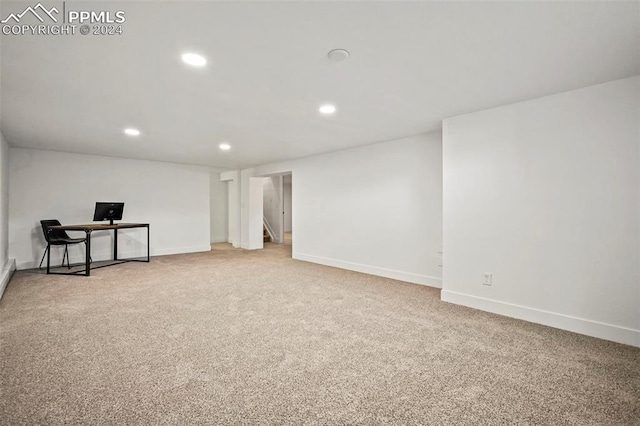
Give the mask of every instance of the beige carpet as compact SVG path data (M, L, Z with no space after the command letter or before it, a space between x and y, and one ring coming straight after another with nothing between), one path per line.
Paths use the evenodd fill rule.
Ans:
M640 425L640 349L626 346L443 303L436 289L290 260L290 246L270 244L264 251L247 252L224 245L214 245L211 253L155 257L150 264L134 263L95 270L90 278L47 276L38 271L16 272L0 302L0 424L24 424L292 424L559 425Z

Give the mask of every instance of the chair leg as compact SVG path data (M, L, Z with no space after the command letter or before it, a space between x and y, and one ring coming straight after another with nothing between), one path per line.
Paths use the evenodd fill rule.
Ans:
M42 257L41 261L39 265L39 269L41 269L42 265L43 262L49 248L48 245L45 249L45 250Z
M63 256L62 266L64 266L64 260L66 254L67 262L67 266L69 270L70 268L69 256L68 251L68 245L65 244L65 250Z

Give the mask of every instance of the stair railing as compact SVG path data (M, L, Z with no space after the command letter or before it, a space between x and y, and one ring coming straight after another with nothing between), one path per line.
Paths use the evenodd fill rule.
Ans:
M275 234L266 217L263 214L263 223L272 241L277 242L279 242L275 235Z

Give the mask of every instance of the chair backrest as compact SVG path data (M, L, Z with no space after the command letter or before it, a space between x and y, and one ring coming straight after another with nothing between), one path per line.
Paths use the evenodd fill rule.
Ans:
M56 219L49 220L42 220L40 221L46 242L53 242L57 240L65 239L69 238L68 234L63 230L52 230L49 233L49 226L58 226L62 224Z

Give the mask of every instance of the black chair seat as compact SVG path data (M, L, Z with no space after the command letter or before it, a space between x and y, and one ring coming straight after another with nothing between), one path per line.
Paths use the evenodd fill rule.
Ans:
M86 238L59 238L53 239L55 238L50 238L50 241L49 241L51 245L59 245L72 244L81 243L86 241Z

